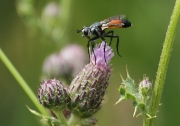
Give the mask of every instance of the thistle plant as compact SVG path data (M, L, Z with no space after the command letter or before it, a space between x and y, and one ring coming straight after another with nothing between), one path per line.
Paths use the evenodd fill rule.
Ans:
M149 117L150 118L152 117L147 113L149 106L148 107L149 103L150 95L151 95L152 83L150 82L148 77L144 77L142 81L139 83L138 88L136 88L134 80L130 77L129 73L127 71L127 78L125 79L122 78L122 83L120 87L119 88L120 98L115 104L115 105L124 100L131 99L133 100L133 105L135 109L134 112L133 116L134 118L138 108L140 108L141 112L141 113L137 115L144 115Z
M111 74L111 69L109 63L114 55L110 46L104 45L107 43L103 42L101 44L97 45L94 49L93 53L91 55L89 64L86 65L78 74L72 81L69 87L67 87L64 85L59 81L55 79L49 79L41 82L40 86L38 90L38 99L40 103L41 104L48 109L52 110L59 120L53 118L52 120L48 117L40 116L51 122L48 124L53 125L62 125L60 124L72 126L76 125L91 126L96 125L97 121L95 117L92 116L101 108L101 103L106 92L106 89L109 83L109 79ZM69 118L65 118L63 112L67 107L71 113ZM30 110L32 113L38 116L41 115L36 112ZM104 57L105 55L106 59L105 61ZM104 50L104 46L105 48L105 53Z
M104 51L104 42L98 46L94 49L94 53L91 54L90 63L85 66L72 81L69 87L67 87L58 80L53 78L42 81L38 90L38 96L36 97L28 85L12 64L8 59L2 50L0 48L0 58L2 61L12 74L19 84L27 94L40 112L37 112L28 108L32 113L38 116L46 121L51 126L72 126L76 125L89 126L97 125L97 120L93 115L100 110L102 101L109 83L108 81L110 77L111 73L111 69L109 64L108 64L113 56L113 53L110 47L106 45L105 52ZM174 38L180 14L180 0L176 0L176 1L166 35L160 60L155 81L152 85L148 77L144 77L142 81L137 85L127 72L127 79L122 78L122 82L119 89L120 97L116 104L124 100L129 99L133 99L133 105L135 109L133 116L143 115L143 126L153 126L156 118L158 117L157 114L162 94L168 66L170 59L173 43ZM45 35L49 36L52 40L57 42L61 39L62 42L66 42L67 37L65 33L66 29L69 25L66 21L68 22L69 17L69 6L62 6L62 9L67 7L66 11L62 11L68 13L61 15L60 11L61 9L53 3L44 7L44 12L41 18L45 19L44 15L45 16L52 16L51 19L46 18L47 22L43 23L51 26L45 27L40 27L42 26L35 14L33 7L33 0L19 0L18 6L17 4L19 14L28 22L26 23L39 28L43 31L43 28L46 28L44 36ZM63 18L60 22L64 22L60 25L63 27L56 26L58 27L52 26L52 27L49 22L53 22L56 17L58 22L60 14ZM70 118L66 118L63 111L69 108L70 114ZM48 113L47 109L53 110L57 117L58 118L53 117ZM55 13L50 13L46 10L50 7L56 8ZM60 5L69 5L69 0L63 0ZM136 115L137 109L141 109L140 114ZM105 63L104 54L105 53L106 62ZM60 34L60 36L56 37ZM39 103L37 102L39 99Z
M106 91L106 89L109 83L108 81L111 74L111 71L109 63L111 59L114 55L111 48L107 45L105 46L105 42L101 43L103 44L97 46L94 50L94 54L91 54L90 61L90 63L85 66L80 72L73 80L70 85L69 89L71 100L71 104L70 109L72 113L81 117L87 117L91 116L97 112L100 108L100 106ZM105 53L106 61L105 63L104 54ZM106 46L105 51L104 53L104 46L105 48ZM95 57L96 55L96 59L95 61Z
M134 101L135 113L137 109L137 107L140 107L142 111L141 112L140 114L143 114L143 126L153 126L155 121L156 116L160 102L162 94L166 76L166 74L170 58L173 45L173 42L177 26L179 20L180 12L180 0L176 0L176 1L169 25L167 31L165 39L163 46L162 52L160 57L160 61L158 67L156 78L152 91L152 94L148 96L144 97L144 96L148 94L149 91L151 86L150 87L151 84L148 79L143 80L140 84L139 93L146 99L142 101L146 101L150 96L150 102L143 102L143 104L140 104L137 102L138 98L139 97L135 95L138 93L135 89L134 84L134 80L133 82L129 75L128 75L126 80L125 81L123 80L124 83L127 80L130 80L130 84L126 84L122 83L124 85L120 86L119 91L122 96L122 98L120 98L116 104L120 102L125 99L133 99ZM126 87L128 87L133 90L130 90Z

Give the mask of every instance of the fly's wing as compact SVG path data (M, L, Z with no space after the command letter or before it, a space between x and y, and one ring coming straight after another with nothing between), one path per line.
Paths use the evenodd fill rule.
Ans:
M117 15L119 16L114 16L104 20L100 22L102 25L101 29L102 27L102 31L103 30L107 28L122 28L123 22L123 20L127 20L126 19L125 15Z

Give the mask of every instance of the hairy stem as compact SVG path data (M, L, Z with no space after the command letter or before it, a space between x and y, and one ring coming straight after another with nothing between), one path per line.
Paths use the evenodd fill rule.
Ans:
M167 70L170 58L173 45L173 41L174 39L175 33L179 19L180 11L180 0L176 0L176 2L174 8L167 31L165 39L163 46L162 52L160 58L159 64L156 77L154 88L152 94L150 105L148 113L148 114L153 118L147 119L150 117L145 116L145 118L143 124L145 126L153 126L154 124L155 118L152 117L155 117L156 116L160 102L164 85Z

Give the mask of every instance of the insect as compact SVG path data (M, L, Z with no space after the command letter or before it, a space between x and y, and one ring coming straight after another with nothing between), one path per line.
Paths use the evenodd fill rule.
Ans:
M89 58L90 56L90 43L91 45L92 51L94 54L94 43L97 39L101 38L104 42L106 42L105 38L110 38L109 46L110 44L111 46L112 39L115 38L117 39L116 46L117 54L121 57L120 53L119 52L118 45L119 47L119 36L115 35L114 36L114 31L109 31L105 32L106 29L113 28L126 28L131 26L131 22L127 20L126 16L124 15L119 15L108 18L102 21L93 23L92 25L88 27L89 26L84 26L81 30L77 30L77 34L78 33L82 32L82 36L88 38L88 45L87 43ZM106 63L105 52L105 46L104 48L104 57ZM93 36L91 39L90 36L93 35ZM96 56L95 58L95 63L96 61ZM106 47L106 44L105 45Z

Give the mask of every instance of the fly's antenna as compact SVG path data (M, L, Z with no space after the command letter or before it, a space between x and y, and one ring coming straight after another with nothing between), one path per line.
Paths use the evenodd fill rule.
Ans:
M78 33L82 32L82 30L76 30L77 34Z

